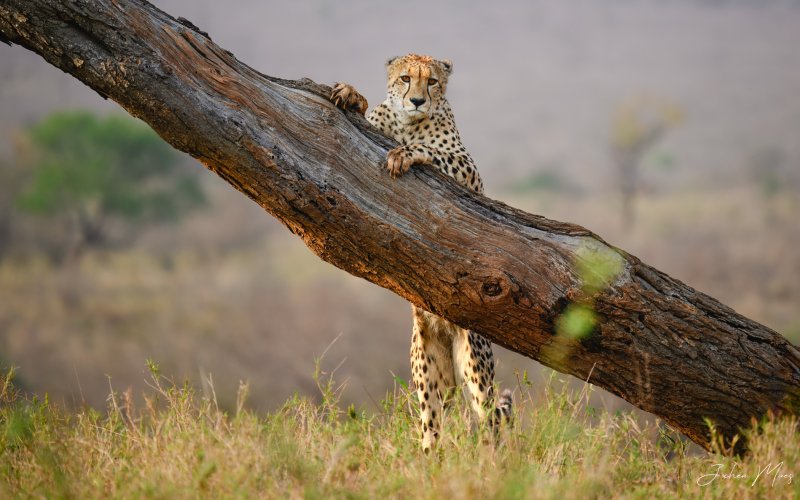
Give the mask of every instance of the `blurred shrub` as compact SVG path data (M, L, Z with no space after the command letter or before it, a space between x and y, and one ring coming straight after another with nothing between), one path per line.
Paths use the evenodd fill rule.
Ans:
M13 164L0 160L0 259L3 258L11 246L13 240L12 229L12 222L14 210L14 205L13 200L21 185L24 181L24 170L17 168L13 168Z
M616 251L598 244L592 243L588 241L576 251L575 272L580 284L580 290L575 300L567 305L555 322L556 335L568 343L554 343L546 347L546 355L559 362L563 362L569 357L572 347L569 341L581 341L591 336L594 332L600 319L595 311L595 296L610 288L622 272L624 265L624 260Z
M620 256L608 248L588 246L581 247L577 252L576 272L581 284L580 300L569 304L556 322L556 330L558 335L574 340L580 340L590 335L597 323L598 319L594 309L594 296L610 287L622 271L623 262Z
M576 192L575 187L568 182L555 168L537 171L508 185L508 190L518 194L524 194L536 192Z
M196 176L182 168L180 155L168 145L151 129L140 121L121 115L97 116L85 111L57 112L26 131L23 160L31 170L31 178L16 200L16 205L24 212L54 219L70 225L73 240L69 246L72 251L88 246L95 246L107 241L107 225L113 221L124 221L127 235L144 225L156 222L175 221L190 210L203 204L205 196Z
M787 176L783 173L783 167L786 163L785 154L780 148L773 146L767 146L759 149L752 153L750 160L750 168L752 179L765 199L771 199L783 189L788 182Z

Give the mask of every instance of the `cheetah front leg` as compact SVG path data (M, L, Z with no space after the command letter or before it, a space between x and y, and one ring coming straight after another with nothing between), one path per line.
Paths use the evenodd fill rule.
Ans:
M445 152L423 144L409 144L393 148L387 155L387 169L393 178L399 177L406 173L413 164L426 164L432 166L441 172L454 178L460 184L480 193L483 191L483 184L475 168L471 165L472 161L467 155L456 152Z
M427 453L434 447L439 434L443 403L449 397L455 383L451 352L452 347L442 343L442 338L428 320L424 311L414 307L414 323L412 335L411 354L412 379L416 388L420 406L420 416L422 435L422 449Z

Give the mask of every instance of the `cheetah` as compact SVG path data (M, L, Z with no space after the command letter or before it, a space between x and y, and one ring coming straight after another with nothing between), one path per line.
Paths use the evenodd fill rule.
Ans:
M445 91L453 66L449 60L437 60L429 56L410 54L387 61L387 98L370 112L366 120L401 144L388 153L386 167L393 178L401 176L414 164L429 165L454 179L461 185L479 194L483 194L483 184L472 158L463 146ZM413 381L419 399L422 434L422 447L427 453L435 444L439 433L443 407L457 387L464 384L473 409L480 419L489 418L489 424L495 428L499 422L510 419L512 400L510 390L503 391L496 405L494 398L494 362L491 343L475 332L463 328L412 304L413 324L410 355ZM367 101L351 85L339 83L332 89L330 100L339 107L365 115L368 106Z

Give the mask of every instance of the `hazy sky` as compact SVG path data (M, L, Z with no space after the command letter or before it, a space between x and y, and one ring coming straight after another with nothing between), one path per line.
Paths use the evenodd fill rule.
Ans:
M724 184L744 175L754 153L767 148L782 150L788 164L800 165L800 3L784 1L701 1L609 0L476 2L464 1L433 2L410 0L401 4L369 0L276 2L256 0L221 2L206 0L159 0L154 3L173 15L188 18L247 63L268 74L290 78L309 77L320 82L347 81L360 88L372 104L384 99L384 62L388 57L414 51L451 59L456 67L448 92L467 148L472 152L487 183L487 192L543 169L556 169L572 181L590 188L611 187L614 170L608 154L611 117L619 104L639 95L678 104L686 111L686 121L655 147L651 156L672 158L670 170L645 169L657 184L685 186L691 183ZM4 136L21 122L29 122L58 107L105 106L95 94L22 49L1 46L0 131Z

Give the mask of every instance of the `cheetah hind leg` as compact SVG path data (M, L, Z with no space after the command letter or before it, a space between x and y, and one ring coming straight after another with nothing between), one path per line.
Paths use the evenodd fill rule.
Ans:
M507 389L501 392L500 396L495 402L494 393L494 361L491 343L476 333L468 330L461 330L454 340L453 351L454 368L459 379L466 385L471 405L481 422L488 418L488 423L496 432L500 423L508 423L512 415L512 392Z

